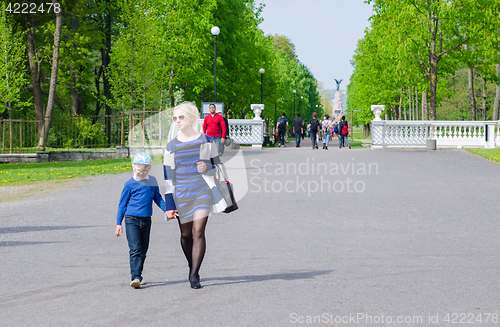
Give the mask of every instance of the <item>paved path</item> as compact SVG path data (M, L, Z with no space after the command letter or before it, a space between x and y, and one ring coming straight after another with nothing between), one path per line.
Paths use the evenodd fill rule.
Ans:
M460 151L374 151L366 149L332 151L295 148L293 142L286 148L244 151L246 167L239 172L240 176L247 174L248 192L239 203L240 209L232 214L211 216L207 230L208 250L201 272L203 289L191 290L187 278L187 267L179 243L177 223L164 221L161 211L155 210L150 249L143 274L149 284L138 290L129 287L128 249L125 237L114 237L116 207L122 186L129 174L91 178L83 185L62 192L27 198L19 202L0 203L0 262L0 326L296 326L386 326L387 321L403 320L402 326L446 326L445 317L474 319L476 325L491 326L500 312L499 221L500 165ZM161 178L161 166L155 166L151 174ZM230 159L231 150L223 158ZM481 313L482 325L477 319Z

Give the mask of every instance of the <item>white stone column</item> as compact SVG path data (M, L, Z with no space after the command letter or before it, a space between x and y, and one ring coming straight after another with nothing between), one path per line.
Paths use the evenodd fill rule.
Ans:
M252 119L254 120L261 121L263 120L260 116L264 109L264 104L251 104L251 108L255 115L256 116ZM262 142L259 144L254 144L253 143L252 148L262 149ZM260 132L261 136L260 134L259 139L262 139L262 141L264 136L263 133L264 128L261 128L259 132Z
M489 141L485 142L485 147L486 149L490 149L495 148L496 144L495 143L496 139L495 130L495 123L492 123L488 124L488 122L485 126L486 131L487 129L488 136L488 140Z
M371 149L382 149L384 148L383 144L374 145L374 139L376 139L380 141L382 139L383 141L383 127L382 123L383 121L380 117L382 113L385 109L385 105L371 105L371 109L375 115L375 117L372 121L372 126L371 130L372 138L372 144Z

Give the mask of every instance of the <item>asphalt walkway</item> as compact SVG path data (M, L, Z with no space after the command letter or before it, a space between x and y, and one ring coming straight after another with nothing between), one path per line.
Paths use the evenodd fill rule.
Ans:
M187 280L188 269L179 244L179 230L175 221L166 222L160 210L155 209L150 247L144 270L147 285L137 290L129 286L128 248L125 236L114 237L116 210L121 190L130 173L88 179L84 184L59 192L26 198L16 202L0 203L0 262L0 326L328 326L447 326L464 319L482 326L495 326L499 324L500 246L500 165L460 151L400 151L359 149L313 150L306 145L296 149L292 141L286 148L243 151L243 157L234 156L237 151L227 150L223 158L228 162L240 158L230 171L238 191L240 209L233 213L212 216L207 227L207 253L201 271L203 289L192 290ZM162 178L162 166L154 166L151 175Z

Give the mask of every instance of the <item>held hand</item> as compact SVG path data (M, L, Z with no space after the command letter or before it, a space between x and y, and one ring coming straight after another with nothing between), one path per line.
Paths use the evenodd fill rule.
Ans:
M173 219L177 217L178 217L178 213L177 210L167 210L165 213L167 218L169 219Z
M205 162L200 161L198 162L197 163L197 169L198 173L202 173L201 174L207 171L207 167L205 163Z
M118 238L120 235L121 233L122 235L122 227L121 225L117 225L116 227L115 234Z

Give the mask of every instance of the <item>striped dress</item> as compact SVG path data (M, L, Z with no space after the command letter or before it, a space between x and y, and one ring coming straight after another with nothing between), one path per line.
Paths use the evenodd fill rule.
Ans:
M212 192L203 177L197 170L197 164L200 160L200 148L204 140L202 134L196 140L185 142L181 142L176 138L174 139L175 153L175 185L174 200L180 219L192 218L195 212L199 210L207 210L209 213L214 203ZM210 163L206 162L208 170Z

